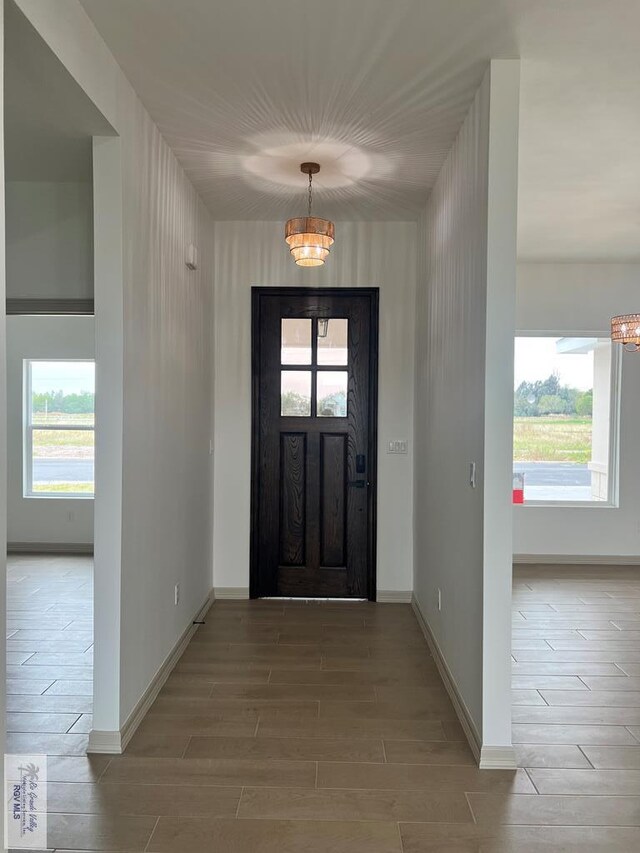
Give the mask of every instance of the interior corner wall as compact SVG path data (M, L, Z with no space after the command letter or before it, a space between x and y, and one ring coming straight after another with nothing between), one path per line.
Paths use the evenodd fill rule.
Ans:
M121 267L96 280L96 295L97 361L104 357L104 334L120 322L123 344L110 391L122 399L120 430L107 435L97 423L97 447L122 447L122 458L112 460L122 474L122 492L109 503L96 500L96 548L99 528L105 541L109 519L98 515L120 505L121 545L108 561L96 558L96 571L113 594L100 603L110 609L96 625L95 673L110 671L120 684L111 685L112 702L104 714L98 708L101 729L120 731L211 590L212 495L209 447L211 435L211 349L210 320L212 280L211 225L209 214L78 0L16 0L18 6L113 128L120 141L118 156L121 199L121 246L115 256ZM106 300L110 288L119 313L101 326L100 299ZM184 263L189 243L199 246L200 269L191 273ZM174 605L174 585L180 586L180 603ZM108 427L116 431L119 422L113 417ZM108 482L116 488L118 476Z
M139 101L132 96L129 101L130 120L125 126L132 136L123 135L124 173L124 233L131 236L125 242L123 441L122 566L122 724L175 644L202 606L212 587L212 495L210 443L211 437L211 386L212 352L209 320L212 300L212 258L209 214ZM199 268L189 272L185 262L188 244L198 246ZM179 602L174 602L176 584L179 588Z
M490 102L487 219L487 281L485 347L484 455L482 476L484 495L483 545L483 714L481 767L516 767L516 760L512 745L511 714L512 563L513 557L512 470L513 426L514 343L516 311L519 119L520 115L520 60L492 60L490 67Z
M414 307L416 272L416 224L399 222L336 222L336 241L326 265L318 269L302 269L293 264L284 241L282 222L216 222L214 231L215 279L215 457L214 586L248 595L249 581L251 444L251 286L380 287L377 590L410 593L412 586L413 370ZM385 449L390 439L408 439L408 456L386 454Z
M640 420L640 357L622 353L619 422L619 493L617 507L555 507L533 506L514 507L514 552L516 560L539 561L640 562L640 455L638 451L638 424ZM609 337L611 316L640 311L640 263L561 263L523 262L518 265L517 290L517 331L521 334L547 332L577 335L588 333Z
M122 561L123 397L124 356L123 335L123 276L122 145L118 136L93 137L94 257L96 419L95 442L94 553L94 600L101 603L94 608L93 731L118 731L120 726L121 672Z
M416 312L414 531L414 588L417 604L449 673L479 757L486 747L503 749L504 765L512 763L510 723L510 657L511 527L510 486L515 284L519 62L493 60L440 173L419 226L419 258ZM471 486L470 463L477 467L477 488ZM496 432L487 440L487 429Z
M421 245L416 302L415 433L414 526L414 592L421 612L447 664L480 743L482 730L483 542L483 490L469 488L469 464L474 461L480 466L484 451L484 371L486 307L486 254L489 116L489 78L487 74L435 184L419 227ZM440 590L442 609L437 609Z
M8 491L7 536L10 544L37 544L49 543L77 545L91 545L93 541L93 500L89 498L25 498L23 486L23 444L24 406L23 383L25 359L94 359L95 354L93 317L53 316L9 316L7 320L7 405Z
M6 443L6 306L5 279L6 260L5 243L5 211L4 194L0 194L0 201L0 754L6 755L6 585L6 521L7 511L6 494L7 472L6 464L7 456ZM0 180L4 186L4 4L0 4ZM6 808L2 808L0 819L0 838L4 841Z
M31 299L93 299L93 249L92 184L87 182L45 182L9 181L6 185L7 256L6 273L8 298Z

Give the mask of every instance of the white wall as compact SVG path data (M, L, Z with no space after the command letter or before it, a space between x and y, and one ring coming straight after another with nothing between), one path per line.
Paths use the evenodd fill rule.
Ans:
M515 217L517 194L518 62L492 62L431 194L419 231L420 253L416 307L416 359L415 414L416 456L414 502L414 588L419 607L454 681L478 749L500 748L506 764L511 760L510 705L510 487L515 281ZM469 463L477 463L478 488L470 488ZM442 611L437 610L438 589L442 596Z
M94 601L100 601L100 607L94 608L94 697L93 722L94 732L118 730L120 724L121 686L122 574L123 438L124 316L123 271L122 148L120 137L100 137L93 138L94 235L96 352L96 405L95 466L96 492L94 506Z
M7 534L9 543L46 543L89 544L93 543L93 499L25 498L23 494L23 424L24 410L23 387L23 359L94 359L94 322L92 317L12 316L7 318L7 414L8 474L8 527ZM69 513L73 513L73 519L69 519Z
M5 274L6 264L5 241L5 214L4 195L0 193L0 754L5 755L6 731L6 605L6 490L7 477L6 462L6 344ZM4 185L4 4L0 4L0 179ZM0 837L4 845L4 834L5 808L2 807L0 819Z
M119 730L211 589L211 482L209 449L211 406L210 296L212 263L210 218L174 157L77 0L18 0L17 4L119 135L118 155L107 152L100 166L101 197L93 199L99 220L108 208L115 212L110 221L121 221L119 234L96 235L96 336L98 400L102 381L118 409L113 417L97 422L97 447L111 448L113 455L101 465L114 465L117 475L96 481L96 598L101 604L96 622L95 682L96 728L110 732ZM190 274L184 263L186 247L191 241L200 245L200 270ZM121 185L110 192L103 178L114 164L121 164ZM115 535L116 550L104 550L109 527ZM174 607L174 583L181 583L181 603ZM113 517L114 506L120 510L121 544L118 549L119 525ZM104 360L115 340L116 358Z
M122 576L123 721L135 704L161 662L203 603L212 586L212 485L210 468L212 347L210 314L212 279L211 223L207 212L140 103L131 96L129 105L132 115L123 132L125 267L124 319L124 382ZM199 270L191 273L185 266L185 250L191 241L199 246ZM180 604L174 607L174 585L180 583Z
M20 182L6 183L7 297L12 298L57 298L80 299L93 297L93 246L92 187L90 183Z
M303 270L294 264L285 245L281 222L215 222L215 265L215 472L214 587L249 589L251 402L251 286L309 286L380 287L378 530L377 590L409 591L412 587L412 479L413 433L412 427L414 304L416 269L416 227L414 223L336 223L336 243L324 268ZM389 439L408 439L408 456L387 455L384 449Z
M640 562L640 455L638 451L638 425L640 421L640 355L624 354L622 360L620 407L620 467L618 507L514 507L514 552L517 558L551 560L556 556L566 560L574 557L591 561L610 558ZM576 335L587 332L609 336L611 317L618 314L639 312L640 308L640 264L520 263L518 267L517 310L517 329L520 333L549 331Z

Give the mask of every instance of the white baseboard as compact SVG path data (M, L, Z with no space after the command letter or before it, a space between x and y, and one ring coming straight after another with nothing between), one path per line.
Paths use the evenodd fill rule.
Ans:
M245 600L249 599L249 587L216 587L214 590L215 598L221 600Z
M514 770L518 767L514 747L482 746L481 751L479 765L480 769Z
M458 690L454 679L426 620L423 615L419 602L414 593L412 597L412 606L429 647L445 687L448 693L474 756L479 764L481 752L481 741L477 728L465 703Z
M514 565L582 565L605 566L611 565L620 566L640 566L640 555L618 555L614 556L600 555L554 555L544 554L540 555L524 554L516 554L513 558Z
M377 590L376 599L377 603L396 603L411 604L413 594L411 590Z
M104 731L92 729L89 735L87 753L121 754L124 750L122 739L121 731Z
M9 542L7 545L7 554L20 554L24 553L33 554L85 554L92 555L94 550L93 543L63 543L41 542Z
M457 687L455 680L432 632L422 612L418 599L413 593L411 602L419 624L425 637L445 687L453 705L472 752L481 769L515 769L517 765L515 755L515 751L512 746L500 747L483 746L478 730L467 706Z
M207 596L204 603L197 612L157 671L147 688L119 731L111 731L91 730L89 737L87 753L97 753L118 754L123 752L140 724L198 628L194 623L202 619L211 606L215 598L213 590Z

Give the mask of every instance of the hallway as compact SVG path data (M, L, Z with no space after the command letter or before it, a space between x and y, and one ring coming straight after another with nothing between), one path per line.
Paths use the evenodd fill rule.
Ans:
M522 770L478 771L409 605L225 601L215 603L123 756L81 756L80 735L61 733L57 717L81 705L85 668L77 669L76 650L62 649L67 628L86 627L87 558L12 558L12 625L40 622L44 632L67 620L47 652L41 645L19 665L14 640L12 681L41 682L58 677L38 695L11 697L14 721L13 748L49 749L49 844L60 849L166 853L243 853L252 849L261 853L347 853L497 853L627 851L640 848L640 641L640 583L634 569L517 569L514 585L514 737ZM44 713L30 735L25 702L44 709L57 682L60 714ZM67 679L44 654L57 654L56 666L69 666Z

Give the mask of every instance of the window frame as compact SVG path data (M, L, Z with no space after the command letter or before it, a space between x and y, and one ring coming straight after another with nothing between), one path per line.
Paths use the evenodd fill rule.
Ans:
M512 504L517 508L554 508L615 509L619 508L620 428L620 417L622 369L621 347L615 347L612 342L611 359L609 428L609 456L608 497L606 501L526 500L521 504ZM525 330L517 329L514 336L514 349L516 338L560 338L565 337L610 339L610 331L564 330ZM512 470L516 467L512 448ZM512 424L515 415L512 411Z
M93 492L69 492L61 493L33 491L33 430L62 431L86 431L95 433L95 406L94 410L94 422L93 426L83 425L66 426L52 425L44 426L33 423L32 414L32 365L40 363L90 363L94 365L94 378L95 376L95 359L87 358L24 358L23 364L23 498L29 500L33 499L54 500L95 500L95 466L94 471Z

